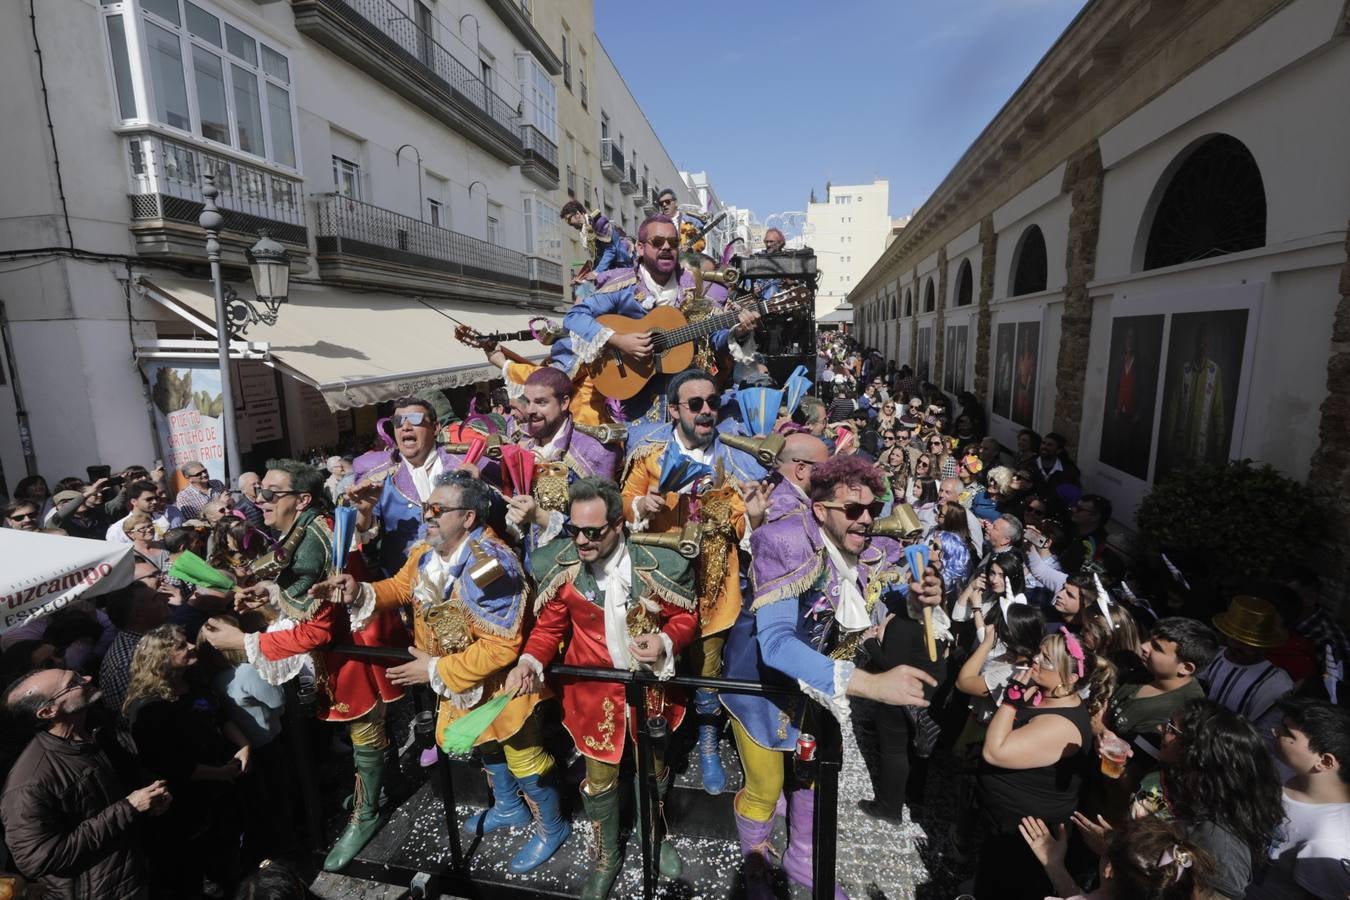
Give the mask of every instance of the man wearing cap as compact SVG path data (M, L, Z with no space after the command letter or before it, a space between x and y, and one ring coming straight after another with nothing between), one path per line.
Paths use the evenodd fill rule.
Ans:
M1292 680L1285 671L1266 659L1266 652L1283 644L1289 638L1274 605L1262 598L1240 595L1233 598L1227 610L1214 616L1213 624L1225 639L1225 649L1215 657L1206 671L1204 680L1208 687L1208 698L1247 718L1268 742L1271 738L1271 729L1279 723L1280 715L1275 703L1294 688Z

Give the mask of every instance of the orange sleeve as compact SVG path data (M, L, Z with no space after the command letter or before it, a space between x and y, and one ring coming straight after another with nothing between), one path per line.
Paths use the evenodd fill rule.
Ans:
M390 609L409 604L412 599L412 588L418 575L418 565L425 552L431 552L429 547L423 545L420 552L414 551L396 574L390 578L375 582L371 586L375 594L377 609Z

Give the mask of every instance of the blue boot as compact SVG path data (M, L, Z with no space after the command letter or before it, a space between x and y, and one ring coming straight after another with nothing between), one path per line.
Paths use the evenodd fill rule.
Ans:
M711 795L718 795L726 789L726 776L722 766L719 749L720 725L712 718L703 718L698 727L698 742L701 774L704 790Z
M550 858L571 835L571 826L561 815L559 793L546 772L544 776L532 775L518 779L519 786L536 822L535 832L527 843L514 857L509 864L510 871L517 874L529 872Z
M485 768L492 790L494 804L486 810L469 817L464 824L470 833L487 834L503 828L525 825L531 822L530 810L520 796L520 786L505 762L485 764Z

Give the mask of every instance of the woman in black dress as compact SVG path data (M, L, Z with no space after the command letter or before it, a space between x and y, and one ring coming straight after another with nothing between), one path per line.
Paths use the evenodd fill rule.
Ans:
M1040 900L1052 893L1050 881L1019 833L1019 821L1025 816L1035 816L1053 828L1070 820L1078 802L1083 772L1092 756L1089 703L1079 696L1080 683L1095 683L1089 676L1097 665L1071 633L1063 629L1044 638L1029 670L1017 673L1006 688L1005 699L988 726L978 775L985 840L980 855L974 894L979 897Z

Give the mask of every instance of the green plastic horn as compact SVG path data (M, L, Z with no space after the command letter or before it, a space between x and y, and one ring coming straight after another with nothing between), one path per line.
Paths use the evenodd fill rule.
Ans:
M513 695L507 693L501 693L474 710L450 723L443 736L442 747L447 754L465 754L471 752L477 740L488 728L511 700Z
M213 568L198 556L190 551L184 551L174 561L169 570L169 576L202 588L210 588L225 591L233 589L236 585L227 575Z

